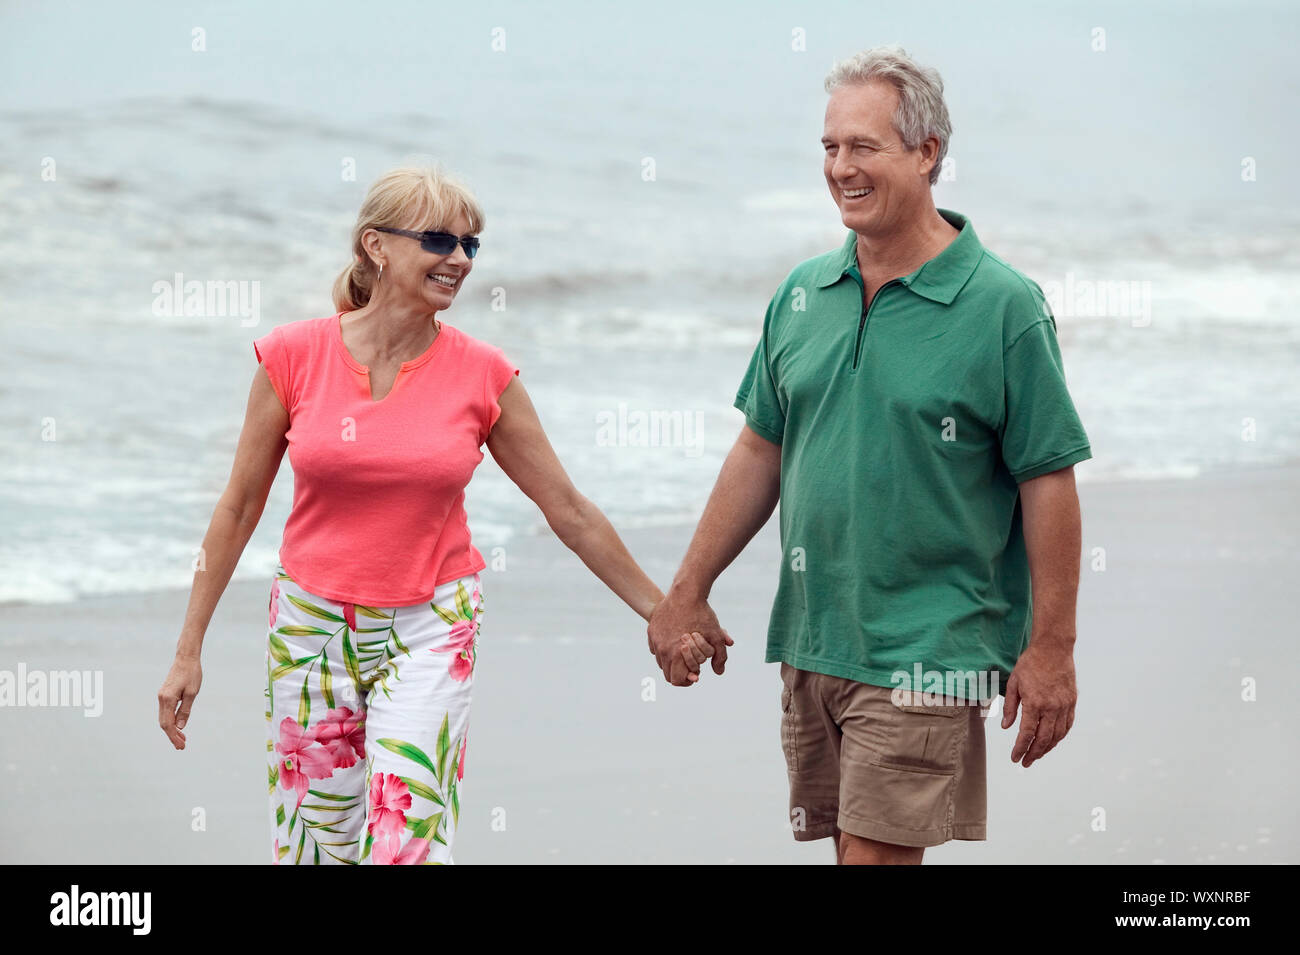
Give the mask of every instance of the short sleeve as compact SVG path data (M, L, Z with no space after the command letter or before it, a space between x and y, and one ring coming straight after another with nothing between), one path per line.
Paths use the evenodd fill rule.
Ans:
M1067 388L1054 319L1050 316L1036 321L1021 333L1005 351L1003 361L1004 372L1005 418L1000 436L1002 459L1017 484L1092 457L1089 441Z
M264 336L252 342L255 355L267 373L275 393L286 410L290 409L289 392L289 371L286 348L280 327L278 326Z
M484 387L484 415L480 443L485 442L501 413L499 398L509 384L513 377L519 375L519 370L500 348L492 347L489 352Z
M774 443L782 443L785 424L785 415L771 370L768 340L772 306L770 303L760 338L751 357L733 405L742 411L750 428Z

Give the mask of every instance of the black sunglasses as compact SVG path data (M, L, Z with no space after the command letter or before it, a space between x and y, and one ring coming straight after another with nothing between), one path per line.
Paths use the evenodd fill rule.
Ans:
M439 231L415 231L385 227L374 227L377 231L386 232L421 239L421 248L425 251L439 255L450 255L458 244L462 246L468 258L473 259L481 246L477 236L457 236L453 234Z

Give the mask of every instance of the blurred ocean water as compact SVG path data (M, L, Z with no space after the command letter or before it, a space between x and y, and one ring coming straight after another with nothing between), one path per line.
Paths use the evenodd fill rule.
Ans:
M191 563L228 473L256 361L249 342L277 323L332 314L329 285L348 259L347 236L368 181L403 159L437 159L469 181L488 210L481 256L448 321L511 354L570 475L618 526L682 525L683 544L742 421L731 404L772 291L794 263L838 245L843 231L820 174L821 79L833 58L894 39L944 74L954 126L954 178L936 186L936 204L969 214L984 244L1055 294L1065 368L1096 457L1078 468L1080 480L1194 475L1215 468L1272 464L1300 457L1300 201L1289 167L1297 134L1277 118L1300 74L1284 46L1299 17L1287 6L1192 5L1175 38L1166 27L1172 7L1049 9L1008 34L954 6L947 15L869 15L857 4L749 4L706 10L671 4L633 13L571 3L548 13L509 3L452 13L403 2L360 24L341 3L306 7L126 4L67 13L48 6L0 10L0 325L9 371L0 381L0 601L44 601L188 584ZM484 554L543 520L487 457L469 491L470 526ZM237 577L270 574L293 487L287 460ZM194 282L255 292L242 315L159 308L159 292ZM640 419L674 422L662 440L645 438ZM1105 26L1107 49L1093 50L1096 25ZM1097 305L1108 289L1130 296Z

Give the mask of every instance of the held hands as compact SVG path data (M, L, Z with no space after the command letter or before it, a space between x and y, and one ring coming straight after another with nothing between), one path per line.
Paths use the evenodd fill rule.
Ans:
M702 663L714 655L714 648L697 630L687 634L682 634L679 640L677 653L672 656L669 671L665 676L673 686L688 686L698 682ZM729 646L735 642L727 635L726 641Z
M666 597L657 604L651 614L647 631L649 647L668 682L675 686L690 686L698 682L701 666L706 659L712 658L714 673L721 675L724 671L728 646L734 645L734 641L720 626L715 614L702 597L685 594L675 584Z
M714 655L713 646L707 642L699 632L693 632L688 634L683 634L680 640L680 662L686 671L685 676L692 683L697 682L702 663ZM673 668L676 673L679 662L675 659ZM732 642L728 635L727 642Z

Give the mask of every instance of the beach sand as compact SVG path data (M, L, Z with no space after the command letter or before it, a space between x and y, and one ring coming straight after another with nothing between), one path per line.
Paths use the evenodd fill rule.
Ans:
M924 858L931 863L1297 863L1295 705L1280 683L1300 660L1292 608L1300 566L1300 467L1288 466L1178 480L1082 484L1084 551L1076 655L1080 699L1072 733L1028 771L1009 762L1015 730L1000 730L1000 698L987 721L989 839L932 847ZM664 683L647 649L644 624L549 534L517 540L505 549L506 568L484 572L485 606L455 856L457 863L831 863L830 841L796 844L787 829L785 769L779 742L779 671L761 660L779 553L774 519L716 584L711 604L736 641L726 673L684 690ZM270 861L263 695L267 584L232 584L217 609L203 650L204 682L188 730L188 750L175 752L157 726L156 692L170 662L188 593L175 591L3 609L2 669L103 671L103 711L97 718L66 706L0 709L5 812L0 817L0 860L12 863L262 863ZM690 540L690 527L624 531L629 549L663 587ZM1242 701L1242 682L1256 680L1258 700ZM1105 548L1105 570L1092 569L1094 548Z

